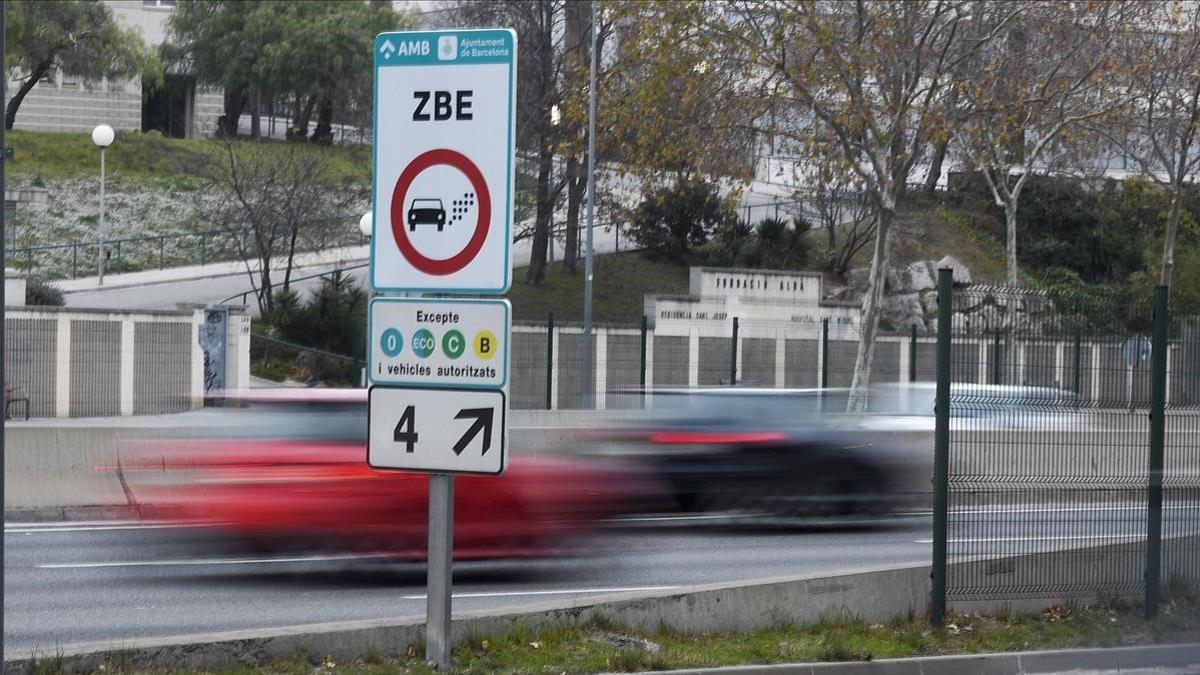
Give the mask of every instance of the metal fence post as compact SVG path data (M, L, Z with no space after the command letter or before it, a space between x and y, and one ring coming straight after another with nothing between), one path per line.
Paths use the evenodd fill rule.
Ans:
M1077 397L1082 397L1081 358L1082 344L1081 327L1077 325L1074 340L1074 358L1073 389Z
M164 260L165 262L165 237L160 235L159 240L159 268L162 269L165 267Z
M825 390L828 386L829 322L828 316L822 319L822 328L820 348L821 357L820 370L820 410L824 413L826 402L826 394Z
M547 349L545 379L545 406L547 410L552 409L552 380L554 353L553 347L554 325L554 312L548 313L547 330Z
M1166 378L1168 339L1168 287L1159 285L1155 288L1152 354L1152 368L1148 486L1147 541L1145 583L1145 618L1150 619L1157 617L1161 579L1161 551L1165 415Z
M996 385L1000 384L1001 374L1001 348L1000 329L995 330L993 342L992 365L992 373L991 384Z
M646 394L645 390L647 375L647 353L648 319L644 314L641 319L640 371L639 385L641 407L645 408Z
M909 381L913 382L917 381L916 370L917 338L917 326L914 322L911 327L911 332L909 348Z
M202 266L206 264L207 252L207 235L203 234L201 237L201 264Z
M821 362L820 384L821 388L828 388L828 379L829 327L829 319L827 317L822 319L821 353L822 353Z
M933 541L932 572L931 622L936 626L942 626L945 618L947 586L947 535L950 391L952 347L951 337L953 302L953 271L943 267L939 272L938 286L937 347L937 366L934 476Z
M730 362L730 385L733 386L737 384L737 367L738 345L739 321L737 317L734 317L732 327L731 353Z
M122 244L121 240L117 240L116 243L117 265L118 269L122 269Z
M77 278L78 258L78 245L73 243L72 246L72 278Z

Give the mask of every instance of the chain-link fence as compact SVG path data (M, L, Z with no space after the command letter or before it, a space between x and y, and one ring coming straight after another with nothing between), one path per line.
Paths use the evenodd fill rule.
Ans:
M1153 613L1161 579L1200 581L1200 408L1200 323L1189 317L1168 318L1165 287L1156 299L1129 293L1061 295L1010 288L970 286L953 291L952 312L938 336L944 357L937 380L946 388L948 405L938 407L939 434L935 459L935 621L946 602L991 599L1047 599L1146 594L1148 613Z

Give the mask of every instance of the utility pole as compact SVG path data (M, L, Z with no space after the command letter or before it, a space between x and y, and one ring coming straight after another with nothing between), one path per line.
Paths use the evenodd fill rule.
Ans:
M594 364L592 325L593 297L593 241L595 190L595 135L597 63L598 57L596 52L597 38L597 27L595 1L590 2L591 18L591 54L589 92L588 139L587 235L586 240L584 294L583 375L581 380L583 389L583 403L586 408L592 408L594 394L592 385Z

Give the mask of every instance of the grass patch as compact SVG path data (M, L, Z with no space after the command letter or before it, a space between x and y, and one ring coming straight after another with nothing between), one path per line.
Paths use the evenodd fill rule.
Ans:
M579 627L532 631L520 626L503 636L473 637L454 650L454 672L466 674L485 673L573 673L622 672L751 664L829 661L857 661L910 656L1116 646L1194 641L1200 633L1200 598L1193 594L1182 594L1165 603L1159 620L1145 622L1139 605L1114 601L1085 606L1051 606L1038 615L999 614L992 616L950 613L944 629L930 629L924 617L903 617L884 623L870 623L847 618L829 619L803 626L786 626L740 634L681 635L665 629L638 632L604 619ZM353 662L336 662L328 657L301 655L259 666L240 666L216 672L231 674L268 673L435 673L425 665L417 647L410 646L403 658L387 657L372 649ZM106 673L180 673L186 671L131 669L119 662L106 667ZM53 672L63 664L51 658L40 672Z
M644 295L649 294L686 294L688 290L688 266L659 260L641 252L621 252L594 257L593 296L593 320L598 323L638 324L644 312ZM534 286L524 283L526 267L514 269L513 283L507 296L512 304L514 320L544 322L549 312L554 312L556 321L578 322L583 320L584 266L581 259L575 276L565 272L560 261L547 266L544 285Z
M197 166L220 147L217 141L202 138L178 139L137 132L121 132L106 153L106 172L109 178L131 180L164 190L194 191L201 185L196 177ZM33 174L32 184L36 186L45 178L59 178L97 175L99 167L98 151L87 133L59 133L13 130L6 133L6 140L14 149L14 157L5 164L13 174ZM349 179L370 183L370 146L325 147L313 145L312 150L326 156L331 180ZM283 151L286 145L276 142L263 142L268 147Z

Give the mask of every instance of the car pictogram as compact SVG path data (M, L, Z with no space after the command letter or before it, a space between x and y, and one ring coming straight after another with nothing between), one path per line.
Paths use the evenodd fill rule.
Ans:
M438 231L443 231L446 220L446 212L440 199L414 198L407 213L407 219L410 231L415 231L418 224L429 224L437 226Z

